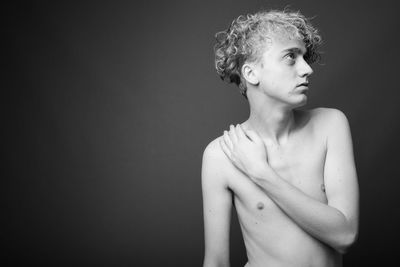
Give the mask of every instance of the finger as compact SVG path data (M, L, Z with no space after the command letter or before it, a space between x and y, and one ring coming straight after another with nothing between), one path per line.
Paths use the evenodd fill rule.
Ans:
M229 135L227 131L225 130L224 132L223 139L225 143L225 144L229 150L232 150L233 145Z
M244 132L240 124L237 124L236 129L236 133L238 137L238 139L240 139L247 138L247 137Z
M229 149L225 143L224 139L222 138L220 138L219 141L221 147L223 151L228 158L230 158L231 153Z
M238 140L238 138L236 134L235 127L232 125L230 125L229 135L231 138L232 143L235 144Z

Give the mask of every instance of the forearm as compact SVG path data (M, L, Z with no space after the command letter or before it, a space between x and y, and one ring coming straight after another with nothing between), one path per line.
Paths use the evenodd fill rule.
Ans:
M249 175L252 180L261 187L272 200L295 222L304 230L314 237L327 244L342 253L354 242L356 231L344 214L339 210L326 204L320 202L312 198L279 176L275 171L268 167L264 167L261 171L253 172L253 174Z

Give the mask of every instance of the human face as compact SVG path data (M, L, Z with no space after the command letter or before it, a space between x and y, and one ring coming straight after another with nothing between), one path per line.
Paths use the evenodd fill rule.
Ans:
M262 55L256 66L255 70L259 83L259 89L273 100L274 100L287 105L292 108L298 107L306 104L309 78L313 71L309 65L304 59L306 49L303 41L298 39L276 38L272 38L272 43L266 46Z

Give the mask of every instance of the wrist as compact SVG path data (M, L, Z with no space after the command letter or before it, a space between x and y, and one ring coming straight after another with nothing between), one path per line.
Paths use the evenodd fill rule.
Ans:
M271 169L267 162L262 162L252 167L248 172L249 176L253 179L257 179L264 180L268 177L271 171Z

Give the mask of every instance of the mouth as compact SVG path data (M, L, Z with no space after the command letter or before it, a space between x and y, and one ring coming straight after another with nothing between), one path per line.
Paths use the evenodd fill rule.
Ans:
M309 85L309 83L307 82L303 82L305 83L298 84L297 87L308 87Z
M308 84L308 82L304 82L300 84L299 84L296 86L297 90L297 92L302 93L300 94L304 94L307 93L308 89L309 82Z

